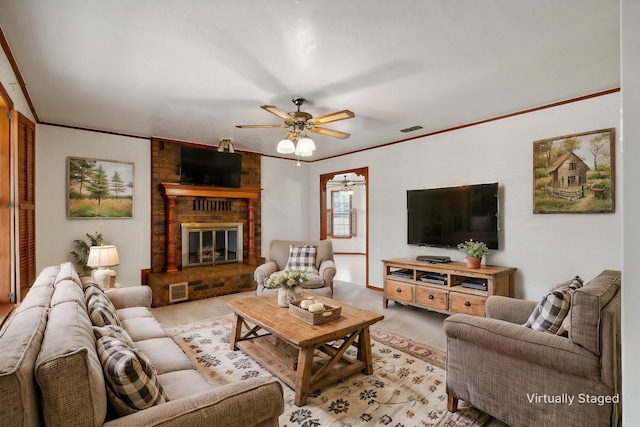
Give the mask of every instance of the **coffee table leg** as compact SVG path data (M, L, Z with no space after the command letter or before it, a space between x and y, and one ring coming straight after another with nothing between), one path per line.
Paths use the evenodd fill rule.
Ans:
M296 406L304 406L306 403L310 388L311 371L312 369L314 352L315 348L311 346L309 347L304 347L299 350L297 369L296 386L296 393L294 402Z
M358 359L364 362L364 368L360 371L365 374L369 375L373 373L372 355L371 350L370 338L369 327L367 326L360 331L358 339Z
M236 346L236 342L240 339L242 331L243 318L236 313L234 313L234 319L232 325L231 338L230 347L232 351L239 350Z

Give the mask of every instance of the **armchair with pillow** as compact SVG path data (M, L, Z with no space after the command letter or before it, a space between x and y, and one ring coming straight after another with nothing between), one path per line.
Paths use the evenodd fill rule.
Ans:
M256 294L260 295L264 293L277 292L277 289L270 289L266 287L266 281L273 273L287 269L301 269L308 270L308 281L303 287L304 291L328 297L333 296L333 279L336 273L336 269L333 257L333 249L331 240L311 241L299 241L273 240L270 245L268 262L258 267L253 274L257 284Z
M445 320L444 328L447 339L447 377L448 409L455 412L459 399L512 426L537 425L554 426L619 425L621 418L621 282L621 271L606 270L582 287L582 281L577 277L556 287L544 296L540 303L496 296L489 297L486 304L486 318L456 313Z

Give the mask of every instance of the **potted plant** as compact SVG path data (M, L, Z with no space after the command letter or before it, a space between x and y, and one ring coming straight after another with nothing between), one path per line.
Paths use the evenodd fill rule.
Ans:
M466 256L467 267L476 269L480 267L482 257L488 254L489 250L487 246L484 242L476 241L472 239L464 242L457 245L458 249L460 249Z
M103 242L103 237L101 233L95 232L94 234L86 233L86 240L77 239L73 241L76 249L69 253L73 256L73 261L79 273L83 275L89 275L93 269L87 266L87 262L89 251L91 246L100 246Z
M302 299L302 293L300 289L300 286L308 281L307 272L299 269L295 269L293 270L285 270L273 273L266 282L267 288L273 289L278 288L278 305L282 307L288 307L291 301Z

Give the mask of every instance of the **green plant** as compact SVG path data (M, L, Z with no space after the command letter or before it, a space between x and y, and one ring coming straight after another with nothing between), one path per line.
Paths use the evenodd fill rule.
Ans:
M301 285L308 281L307 272L303 270L298 269L294 270L285 270L277 272L272 274L267 281L267 288L280 288L291 289Z
M96 232L93 234L87 233L85 240L78 239L74 240L74 243L76 250L70 252L73 258L73 261L79 272L85 275L88 275L92 269L87 266L87 262L90 246L100 246L103 242L103 237L101 233Z
M457 245L458 249L460 249L467 257L476 258L480 258L489 253L489 250L487 246L484 242L474 241L471 239Z

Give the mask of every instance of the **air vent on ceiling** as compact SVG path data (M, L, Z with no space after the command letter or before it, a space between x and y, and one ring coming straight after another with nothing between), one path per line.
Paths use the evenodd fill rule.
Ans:
M423 129L423 127L419 125L417 125L406 128L399 130L404 133L412 132L421 129Z

